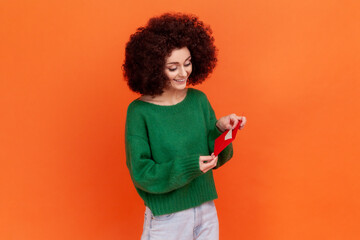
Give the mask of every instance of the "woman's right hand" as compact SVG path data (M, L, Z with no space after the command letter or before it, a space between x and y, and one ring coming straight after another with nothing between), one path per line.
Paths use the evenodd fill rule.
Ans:
M216 158L213 152L211 156L200 156L199 159L200 170L204 173L205 173L216 166L217 165L218 157L217 155Z

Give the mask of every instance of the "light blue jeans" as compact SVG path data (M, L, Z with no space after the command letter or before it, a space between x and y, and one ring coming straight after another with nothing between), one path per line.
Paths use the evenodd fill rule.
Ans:
M215 207L214 201L209 201L197 207L170 214L158 216L154 216L149 208L146 206L143 231L141 240L213 240L219 240L219 226L216 208Z

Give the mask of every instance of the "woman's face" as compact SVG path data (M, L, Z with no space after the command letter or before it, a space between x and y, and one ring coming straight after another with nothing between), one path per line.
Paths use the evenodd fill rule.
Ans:
M165 73L169 80L169 87L173 89L180 90L185 89L187 82L187 80L190 75L192 71L191 55L189 49L186 47L184 47L179 49L175 49L171 52L170 56L166 58L165 71Z

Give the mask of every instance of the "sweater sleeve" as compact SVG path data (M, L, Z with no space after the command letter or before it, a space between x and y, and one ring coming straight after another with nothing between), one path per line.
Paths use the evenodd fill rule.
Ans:
M174 159L161 163L157 163L152 159L149 145L146 139L138 136L127 136L126 141L126 147L127 165L131 176L135 186L140 189L146 192L158 194L169 192L187 184L202 173L199 167L199 155L188 156L181 159Z
M209 112L209 127L208 140L209 148L211 152L214 152L215 139L221 135L222 133L216 126L217 121L215 113L209 101L207 99L207 103ZM218 161L217 166L213 169L217 169L223 165L232 158L233 154L233 146L231 142L218 156Z

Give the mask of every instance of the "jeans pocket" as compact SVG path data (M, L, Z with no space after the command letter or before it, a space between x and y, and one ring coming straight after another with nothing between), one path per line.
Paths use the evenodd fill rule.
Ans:
M167 214L156 216L152 215L152 219L153 219L157 221L166 221L172 219L175 214L176 213L170 213L172 214Z

